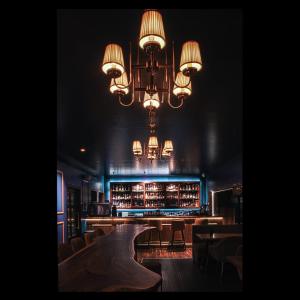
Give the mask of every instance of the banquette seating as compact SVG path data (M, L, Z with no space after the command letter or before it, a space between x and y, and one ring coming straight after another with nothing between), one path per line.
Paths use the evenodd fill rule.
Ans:
M63 243L59 244L58 249L58 263L62 262L63 261L77 252L94 242L97 237L105 235L104 231L100 228L95 229L97 230L85 232L83 236L83 240L81 237L75 237L70 240L70 243Z
M74 253L70 244L68 243L61 243L58 247L58 261L59 263L69 257L73 255Z
M219 225L218 224L214 225L211 224L195 225L196 224L192 225L192 250L193 262L198 262L204 258L207 258L208 253L206 252L210 250L207 247L207 243L197 237L196 234L200 234L225 233L241 233L241 235L243 231L243 227L242 224ZM237 240L237 244L242 244L241 238L237 239L239 238L231 240L233 244L235 240ZM235 252L233 252L232 255L235 255Z

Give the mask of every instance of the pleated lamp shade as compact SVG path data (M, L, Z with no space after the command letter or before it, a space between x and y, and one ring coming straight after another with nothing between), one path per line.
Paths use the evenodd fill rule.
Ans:
M123 55L122 49L119 45L115 44L108 44L106 47L103 61L102 68L103 72L108 75L115 78L120 77L125 71Z
M145 92L144 100L143 105L146 109L156 108L156 109L160 106L160 102L158 93L157 93L152 96L151 96L147 93Z
M110 87L110 92L114 94L123 94L121 95L127 94L129 93L128 84L127 74L125 71L120 77L113 79L112 77Z
M165 40L165 35L162 17L160 13L158 11L154 10L146 10L143 15L142 18L140 33L139 44L142 49L143 49L148 45L156 45L160 47L160 49L163 49L166 43Z
M188 41L183 44L182 48L180 64L180 71L184 72L183 73L183 74L188 75L193 71L199 71L202 67L202 63L200 54L200 50L198 42L194 41Z
M176 76L175 84L173 90L173 94L176 96L187 96L191 95L192 91L191 80L190 82L190 77L185 76L182 72L178 72Z
M158 141L156 136L150 136L149 139L148 148L153 149L159 148L158 147Z
M164 151L168 152L172 152L173 150L173 145L171 140L166 140L164 144Z
M136 155L142 155L142 149L141 142L137 140L133 141L133 153Z

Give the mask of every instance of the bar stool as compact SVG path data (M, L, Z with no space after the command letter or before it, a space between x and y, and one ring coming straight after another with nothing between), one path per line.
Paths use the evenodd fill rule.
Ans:
M152 233L153 231L157 231L159 236L160 246L161 248L161 233L163 229L162 222L161 220L149 220L149 226L152 226L156 228L149 230L150 231L149 233L148 242L148 246L150 246L150 242L152 237Z
M104 232L103 229L100 228L96 228L95 231L94 235L96 236L94 237L102 236L106 234Z
M183 232L185 228L185 222L182 220L173 220L171 224L172 235L171 246L175 245L174 244L174 241L177 242L183 242L184 248L185 249L186 247L184 234ZM181 231L181 234L182 240L174 240L174 236L174 235L176 231Z
M79 237L74 237L76 238L72 238L71 241L71 245L73 252L76 252L85 247L85 244L83 240Z
M86 245L88 245L92 243L95 237L95 232L85 232L84 235L84 240Z

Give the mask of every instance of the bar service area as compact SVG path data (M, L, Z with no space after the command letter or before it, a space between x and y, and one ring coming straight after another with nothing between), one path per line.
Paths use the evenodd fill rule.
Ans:
M172 9L57 9L58 62L57 133L57 196L56 203L58 292L91 292L95 293L112 292L241 292L243 288L243 203L242 152L242 12L238 9L221 9L211 10L189 9L182 10Z

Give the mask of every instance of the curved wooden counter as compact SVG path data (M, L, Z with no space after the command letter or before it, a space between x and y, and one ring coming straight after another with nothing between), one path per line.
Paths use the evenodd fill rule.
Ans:
M135 238L152 227L141 225L126 224L116 226L116 228L111 234L97 238L94 242L72 256L58 265L59 291L68 292L89 292L122 291L145 291L150 290L157 286L161 280L161 276L145 268L134 259L135 254L134 243Z

